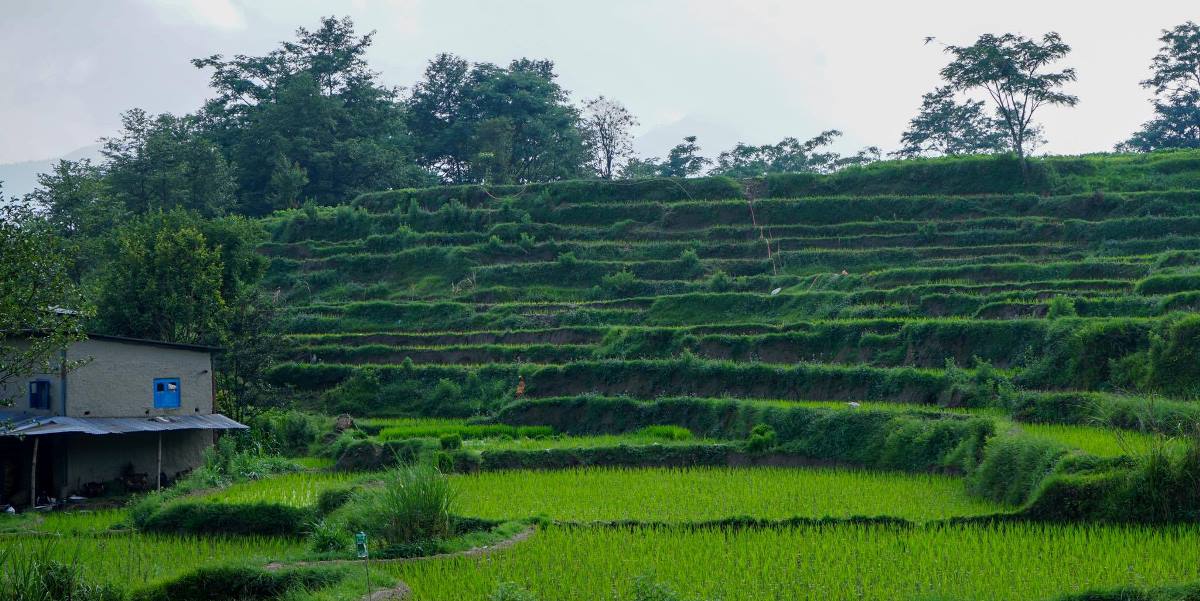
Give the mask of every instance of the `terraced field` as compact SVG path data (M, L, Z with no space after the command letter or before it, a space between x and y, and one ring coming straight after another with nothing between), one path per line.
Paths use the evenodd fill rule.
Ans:
M1156 184L1156 176L1105 192L1048 187L1036 195L976 185L935 189L914 178L908 186L923 193L786 193L820 186L705 180L691 188L643 194L613 184L606 197L578 187L511 188L495 195L472 188L368 193L349 205L282 212L268 219L269 287L283 303L288 351L272 377L317 411L352 414L384 453L437 448L444 466L469 473L452 476L462 515L496 520L549 519L532 540L483 558L451 558L388 567L420 599L486 599L510 582L544 599L656 598L735 599L1046 599L1098 588L1192 582L1199 577L1189 552L1195 529L1103 526L1088 521L1145 521L1158 497L1137 492L1143 457L1184 457L1180 426L1199 419L1200 370L1188 365L1200 319L1200 191ZM662 426L688 430L682 439L657 440L639 433Z
M680 395L774 399L901 402L943 405L982 404L953 394L949 366L971 369L981 362L1015 376L1025 390L1128 391L1170 378L1108 369L1108 365L1149 348L1151 339L1177 314L1200 304L1200 194L1185 191L1049 196L1018 194L910 197L836 197L580 202L526 194L472 201L398 193L369 194L350 206L291 211L268 221L274 240L262 248L271 258L270 288L286 301L291 361L277 368L275 380L294 386L327 410L382 415L422 414L469 415L498 407L515 397L518 375L525 376L524 396L531 398L593 393L649 399ZM1089 366L1062 347L1087 334L1112 348L1093 350Z

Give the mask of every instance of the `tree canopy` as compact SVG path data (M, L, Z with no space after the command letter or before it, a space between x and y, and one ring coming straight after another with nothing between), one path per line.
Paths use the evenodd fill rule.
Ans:
M1008 137L1002 125L985 113L983 101L967 99L961 102L955 98L955 90L949 86L942 86L922 96L922 104L917 115L909 123L909 127L901 136L901 148L894 152L895 157L908 158L932 155L947 156L998 152L1008 149Z
M1073 67L1051 72L1046 70L1051 65L1066 57L1071 49L1056 32L1044 34L1040 41L1009 33L1001 35L983 34L970 46L947 45L946 50L954 58L939 72L950 88L957 91L983 90L996 108L999 121L1008 137L1009 145L1021 161L1023 167L1036 126L1034 118L1039 108L1049 105L1075 106L1079 98L1061 90L1064 85L1077 79Z
M1117 149L1125 151L1150 151L1169 148L1200 148L1200 25L1189 21L1162 32L1160 49L1151 62L1152 77L1140 82L1142 86L1153 91L1154 116L1126 141L1118 145Z

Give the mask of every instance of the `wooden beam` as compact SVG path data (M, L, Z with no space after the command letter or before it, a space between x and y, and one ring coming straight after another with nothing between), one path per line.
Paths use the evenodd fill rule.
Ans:
M157 490L161 490L162 486L162 433L161 430L158 434L158 439L157 460L156 475Z
M33 448L30 479L30 509L36 507L36 490L37 468L40 436L33 436Z

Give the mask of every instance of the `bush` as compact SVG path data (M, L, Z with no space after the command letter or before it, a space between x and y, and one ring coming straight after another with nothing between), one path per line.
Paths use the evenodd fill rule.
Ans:
M200 501L176 501L165 504L141 520L140 528L146 531L199 535L225 534L238 535L302 536L314 516L312 510L293 507L275 503L263 503L231 504Z
M121 590L110 586L93 583L86 578L78 564L66 564L51 558L51 552L57 543L48 541L30 553L19 546L6 548L0 544L0 601L53 601L62 600L85 601L122 601L125 596Z
M686 428L670 425L652 425L641 428L634 433L635 437L655 438L674 441L679 441L690 440L693 436L692 432Z
M388 545L400 545L444 538L452 533L452 516L457 494L450 481L433 467L428 465L415 465L400 468L388 474L382 487L364 491L342 510L346 512L347 530L366 532Z
M234 599L241 601L253 601L275 599L286 593L299 590L314 590L332 585L342 580L343 572L326 568L301 568L273 571L243 566L203 567L177 578L138 592L133 597L132 601L222 601Z
M462 448L462 436L456 433L451 433L442 435L439 440L441 449L446 450L456 450Z
M746 450L751 453L763 453L775 447L777 443L777 436L775 431L770 425L764 424L757 424L751 431L746 443Z

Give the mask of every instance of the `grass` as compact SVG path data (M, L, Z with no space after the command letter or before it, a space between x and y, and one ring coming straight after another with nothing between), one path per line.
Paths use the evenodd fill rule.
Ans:
M207 501L226 503L243 503L266 502L280 503L296 507L306 507L315 504L318 496L324 490L348 485L374 477L370 474L339 472L310 472L304 473L286 474L269 478L238 483L217 491L204 497Z
M1020 432L1029 437L1051 439L1093 455L1104 457L1112 457L1128 455L1139 456L1148 453L1159 443L1159 438L1152 434L1132 431L1116 431L1106 428L1087 426L1048 424L1020 424L1013 426Z
M884 515L920 521L1005 511L1005 507L968 497L960 479L930 474L915 475L834 469L741 468L641 469L612 469L590 468L558 471L515 471L487 472L452 477L460 492L461 511L466 515L494 519L514 519L537 516L566 521L600 521L623 520L681 522L748 516L759 518L880 516Z
M386 571L407 583L421 601L466 601L487 599L501 582L513 582L530 590L546 601L630 599L633 579L644 574L683 593L687 599L720 599L724 601L809 600L897 600L933 598L1030 601L1093 588L1123 585L1157 586L1200 578L1200 529L1194 526L1156 529L1107 526L1064 526L1013 524L998 526L950 526L910 529L857 525L731 531L717 530L568 529L551 527L511 549L484 559L458 558L386 566Z
M123 586L139 586L179 575L201 566L220 564L234 561L245 564L264 564L271 561L299 558L305 551L304 541L271 537L203 537L122 533L98 535L79 534L67 537L40 535L20 535L0 538L0 543L6 550L19 554L41 554L45 557L81 567L85 577L95 582Z

